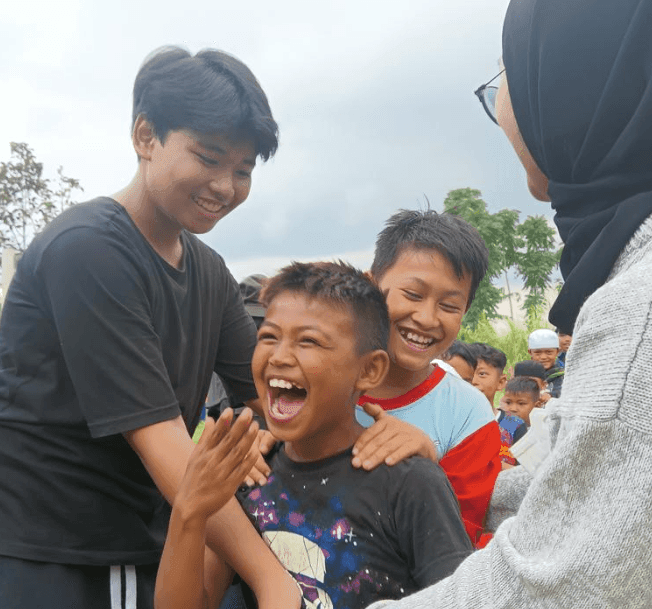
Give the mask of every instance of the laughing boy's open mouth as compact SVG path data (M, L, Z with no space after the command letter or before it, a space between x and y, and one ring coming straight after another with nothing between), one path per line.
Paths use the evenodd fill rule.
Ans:
M270 415L276 422L287 422L296 416L302 408L305 402L307 395L307 391L300 385L289 380L277 378L273 378L268 381L269 391L268 389L269 409Z

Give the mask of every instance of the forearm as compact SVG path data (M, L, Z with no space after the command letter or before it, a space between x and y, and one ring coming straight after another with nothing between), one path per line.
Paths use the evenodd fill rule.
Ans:
M293 579L287 572L251 524L236 500L232 499L218 512L209 519L206 535L206 542L209 547L221 555L236 572L244 579L254 592L258 601L259 607L286 609L288 607L298 607L300 600L298 589Z
M204 563L204 552L206 525L206 520L185 518L178 509L173 509L166 540L159 568L159 575L156 582L155 601L155 609L205 609Z

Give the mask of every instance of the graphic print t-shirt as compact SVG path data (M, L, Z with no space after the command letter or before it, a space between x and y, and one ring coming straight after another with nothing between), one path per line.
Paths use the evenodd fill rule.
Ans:
M382 465L369 473L351 467L351 450L318 462L308 463L293 463L281 448L271 460L272 474L265 486L239 490L238 499L258 530L284 565L300 584L308 607L362 608L376 600L400 598L434 583L451 573L472 550L461 519L456 499L443 471L436 465L425 459L413 458L392 467Z

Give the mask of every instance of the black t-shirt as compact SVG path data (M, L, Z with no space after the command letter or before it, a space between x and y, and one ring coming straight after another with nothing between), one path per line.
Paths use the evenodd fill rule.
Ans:
M318 462L294 463L281 448L271 459L272 474L265 486L238 490L238 499L254 524L284 565L300 584L305 599L315 606L346 608L362 608L376 600L400 598L434 583L453 572L460 562L473 550L464 528L456 498L445 475L440 467L425 459L415 457L391 467L383 465L369 472L353 468L351 450Z
M195 429L214 369L241 401L256 396L249 367L255 342L255 325L245 310L236 284L220 256L189 233L182 233L184 254L180 270L170 266L153 250L121 205L105 197L66 210L36 238L21 258L3 308L0 329L0 554L29 559L76 564L146 564L159 560L170 510L136 454L121 433L182 415L189 431Z

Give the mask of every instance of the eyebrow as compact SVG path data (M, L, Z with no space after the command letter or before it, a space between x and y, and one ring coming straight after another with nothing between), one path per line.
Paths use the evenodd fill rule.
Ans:
M308 330L317 331L325 337L330 338L328 334L327 334L321 329L317 326L309 325L304 325L294 329L298 332ZM261 328L265 326L271 326L277 329L280 329L280 326L268 320L264 320L262 324L261 323Z
M415 276L413 277L409 277L408 279L413 281L420 285L420 286L424 288L428 288L432 287L432 286L420 278ZM441 295L446 296L460 296L464 297L464 294L462 290L450 290Z

